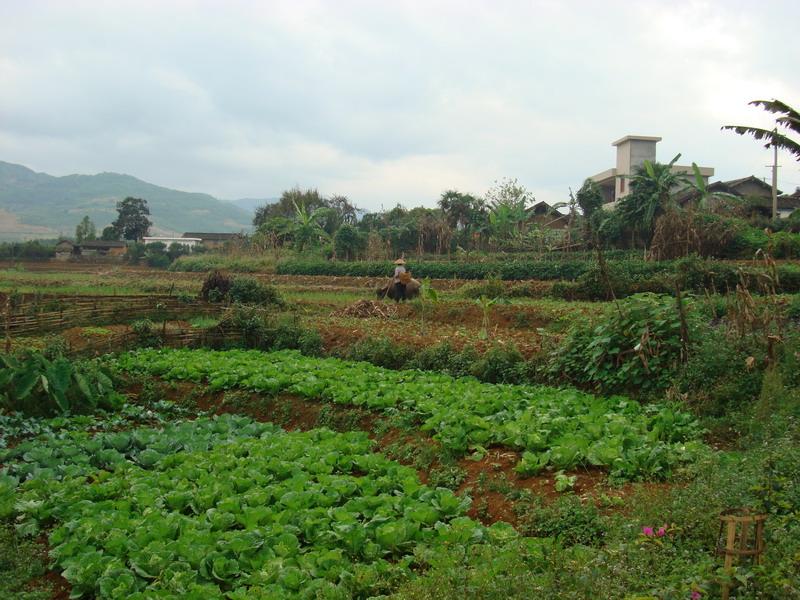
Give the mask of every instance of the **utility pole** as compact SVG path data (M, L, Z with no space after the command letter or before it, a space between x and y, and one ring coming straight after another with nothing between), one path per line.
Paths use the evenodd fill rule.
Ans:
M776 142L777 130L775 127L773 141L773 150L772 179L772 216L773 220L777 220L778 216L777 195L777 170L778 166L777 161L777 151L778 147Z

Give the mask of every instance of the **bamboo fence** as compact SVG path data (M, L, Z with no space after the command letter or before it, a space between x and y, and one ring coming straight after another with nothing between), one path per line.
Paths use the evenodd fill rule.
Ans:
M0 329L8 335L20 336L33 335L44 332L55 332L77 326L104 325L147 318L159 321L180 319L187 316L214 315L221 313L223 306L193 299L188 301L171 296L159 295L150 296L64 296L38 297L12 307L7 301L7 307L0 317Z

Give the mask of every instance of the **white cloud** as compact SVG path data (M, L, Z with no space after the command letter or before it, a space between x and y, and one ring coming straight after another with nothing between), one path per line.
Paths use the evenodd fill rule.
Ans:
M545 200L559 201L586 176L614 164L612 141L630 132L663 136L658 155L665 160L682 151L684 159L715 167L720 178L762 173L766 154L755 142L718 129L729 121L769 125L770 117L746 102L762 95L800 104L800 52L792 34L800 8L790 0L756 5L746 1L650 2L412 2L391 4L360 2L249 2L93 3L8 3L0 6L0 159L55 173L121 171L164 185L230 197L275 195L295 184L348 195L359 205L372 209L397 202L433 204L442 190L453 187L480 194L501 176L516 177ZM800 178L787 158L783 187Z

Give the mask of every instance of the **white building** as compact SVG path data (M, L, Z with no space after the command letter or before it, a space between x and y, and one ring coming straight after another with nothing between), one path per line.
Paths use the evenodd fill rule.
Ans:
M143 237L142 239L144 244L146 245L154 243L162 243L168 247L174 243L184 246L190 249L192 249L203 242L200 238L172 237Z
M589 177L598 184L605 198L606 203L603 208L608 209L613 209L618 201L630 193L630 184L629 177L633 175L637 167L641 167L646 160L652 162L656 162L656 144L663 139L659 137L627 135L611 144L617 148L616 167ZM694 176L691 165L674 165L672 169L673 173L686 174L693 178ZM699 167L701 175L707 184L715 169L708 167Z

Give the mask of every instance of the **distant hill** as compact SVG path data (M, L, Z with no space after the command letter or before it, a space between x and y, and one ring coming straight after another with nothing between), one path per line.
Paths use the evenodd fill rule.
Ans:
M252 218L257 208L261 206L278 202L280 198L278 197L272 197L268 198L245 198L229 201L232 203L246 211L250 214Z
M73 235L75 227L84 215L88 215L100 231L116 218L115 202L129 196L147 199L154 225L151 232L157 234L180 234L186 231L235 232L250 229L252 221L252 213L236 204L218 199L207 194L183 192L151 184L128 175L113 173L103 173L95 175L70 175L59 177L33 171L23 166L0 161L0 239L52 238L60 234Z

